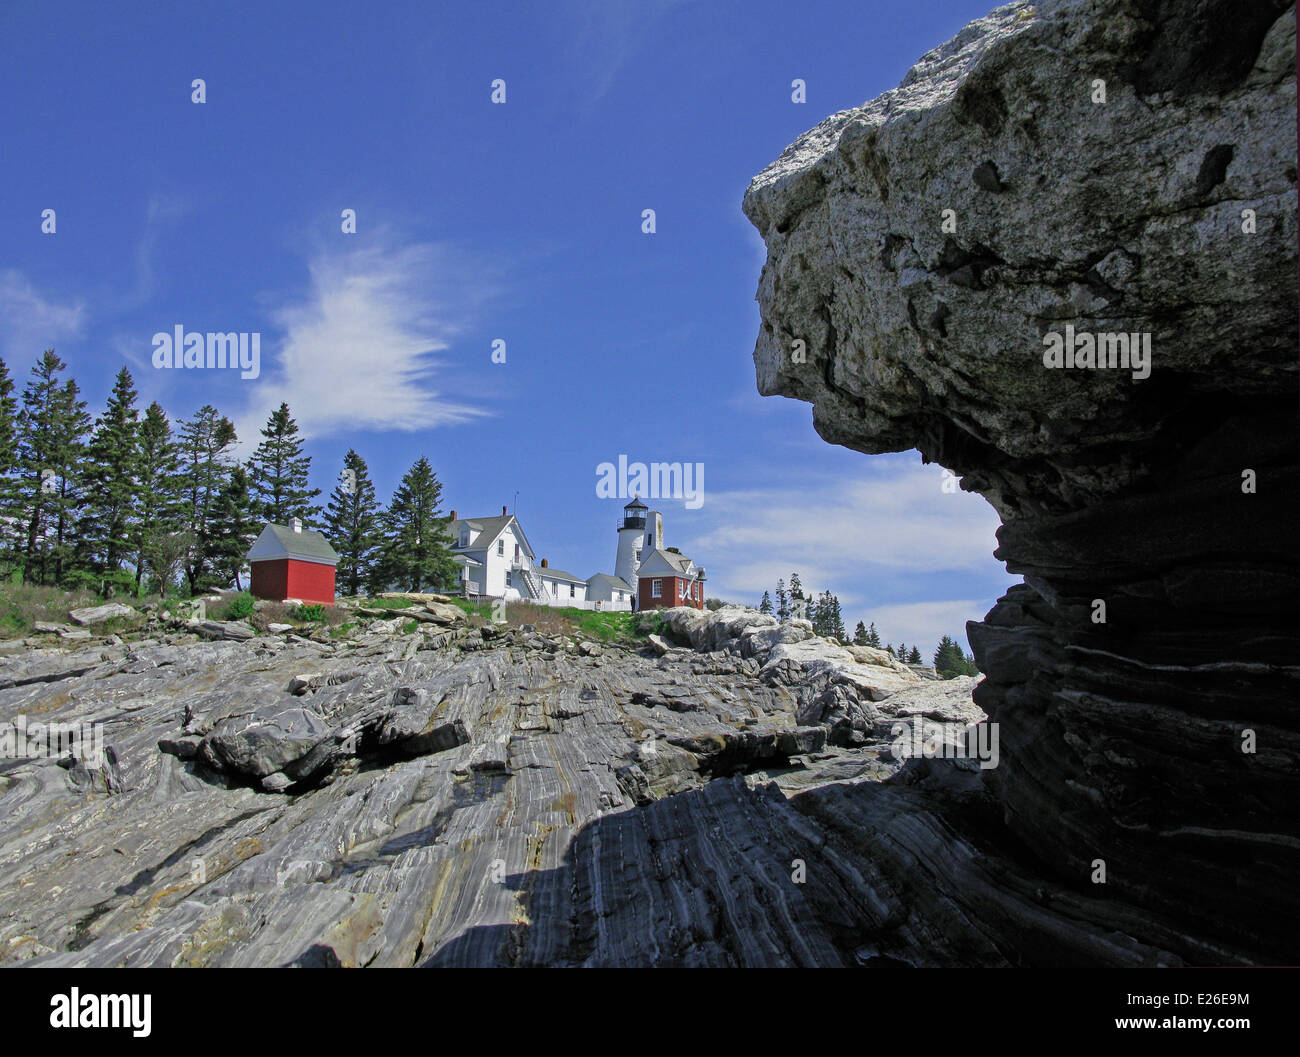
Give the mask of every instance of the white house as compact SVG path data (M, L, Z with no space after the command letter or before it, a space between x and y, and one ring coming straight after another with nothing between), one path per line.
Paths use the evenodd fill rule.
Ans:
M631 610L637 601L645 566L653 561L654 575L662 592L666 581L675 603L680 593L680 604L702 606L704 570L678 554L664 551L662 516L635 498L624 507L624 516L617 525L618 541L614 574L598 573L584 580L574 574L551 567L545 558L539 561L518 520L503 506L500 516L461 519L453 509L448 527L452 540L451 552L460 569L460 584L467 597L529 601L550 606L621 611ZM650 596L651 584L647 579L639 608L657 607L668 594ZM679 587L677 580L690 586Z
M534 573L534 552L516 518L503 506L501 515L483 518L459 519L453 509L448 530L452 538L451 554L461 567L461 582L467 596L482 596L512 600L542 600L544 593L542 582Z

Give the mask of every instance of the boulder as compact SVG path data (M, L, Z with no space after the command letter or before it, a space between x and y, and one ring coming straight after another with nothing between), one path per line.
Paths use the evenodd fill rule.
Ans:
M71 611L69 616L73 623L83 626L94 626L117 618L139 616L138 611L131 607L117 603L108 603L103 605L78 609Z
M250 625L243 621L221 621L208 620L194 622L190 629L205 639L244 641L255 637L256 632Z

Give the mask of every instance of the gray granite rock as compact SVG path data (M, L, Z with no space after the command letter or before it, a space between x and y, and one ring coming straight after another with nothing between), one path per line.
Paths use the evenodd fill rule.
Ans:
M824 439L868 454L916 449L988 499L1003 518L996 555L1023 578L967 633L985 678L974 697L1002 732L1002 763L987 774L1009 839L1030 850L1048 871L1087 892L1098 860L1109 865L1106 893L1116 917L1166 924L1182 952L1243 948L1264 961L1291 961L1300 910L1286 879L1300 872L1296 633L1300 620L1300 567L1288 542L1300 517L1300 462L1295 431L1297 292L1295 6L1280 0L1243 5L1229 0L1047 0L1000 7L922 57L895 90L831 117L800 137L750 184L743 207L768 247L757 296L763 322L753 355L759 391L810 401L814 426ZM1068 330L1096 342L1111 333L1151 342L1148 364L1057 368L1046 355ZM851 702L826 700L826 714L845 738L863 736ZM767 660L774 678L786 662ZM1245 751L1248 730L1262 741Z

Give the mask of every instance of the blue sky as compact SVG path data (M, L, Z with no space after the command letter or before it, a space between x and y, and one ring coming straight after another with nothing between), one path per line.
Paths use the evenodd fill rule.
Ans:
M739 209L748 180L808 126L895 86L914 60L990 8L990 2L737 2L149 5L7 1L0 9L0 350L20 386L42 348L56 347L97 412L119 367L130 366L145 404L156 398L176 421L210 401L235 421L242 441L253 442L269 410L285 399L308 436L315 484L328 494L349 446L366 457L383 499L417 456L427 455L444 484L447 508L487 515L513 503L538 555L580 576L612 570L621 501L596 497L597 465L618 459L704 464L704 505L661 500L666 540L709 568L711 594L748 602L795 568L809 587L836 591L849 621L874 619L887 640L917 642L928 656L941 633L960 635L1013 581L992 556L997 517L979 496L943 492L941 471L914 452L870 457L827 445L814 433L807 404L757 395L752 362L762 244ZM191 330L260 332L261 375L154 369L151 336L180 324ZM341 233L341 210L356 209L357 234ZM807 103L791 102L792 79L806 80ZM56 210L56 234L41 233L42 210ZM493 79L506 81L505 105L490 102ZM193 79L206 81L206 103L191 103ZM656 210L656 233L642 233L642 210ZM506 342L506 363L490 360L496 339Z

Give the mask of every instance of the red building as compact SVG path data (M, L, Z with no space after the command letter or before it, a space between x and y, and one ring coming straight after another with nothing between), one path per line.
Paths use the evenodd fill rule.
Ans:
M705 600L704 583L706 578L704 569L685 556L673 551L655 549L637 568L638 588L637 611L684 606L703 609Z
M321 532L303 529L299 519L293 518L289 526L268 524L254 543L247 556L251 569L251 593L258 599L333 604L335 596L335 567L339 557Z

